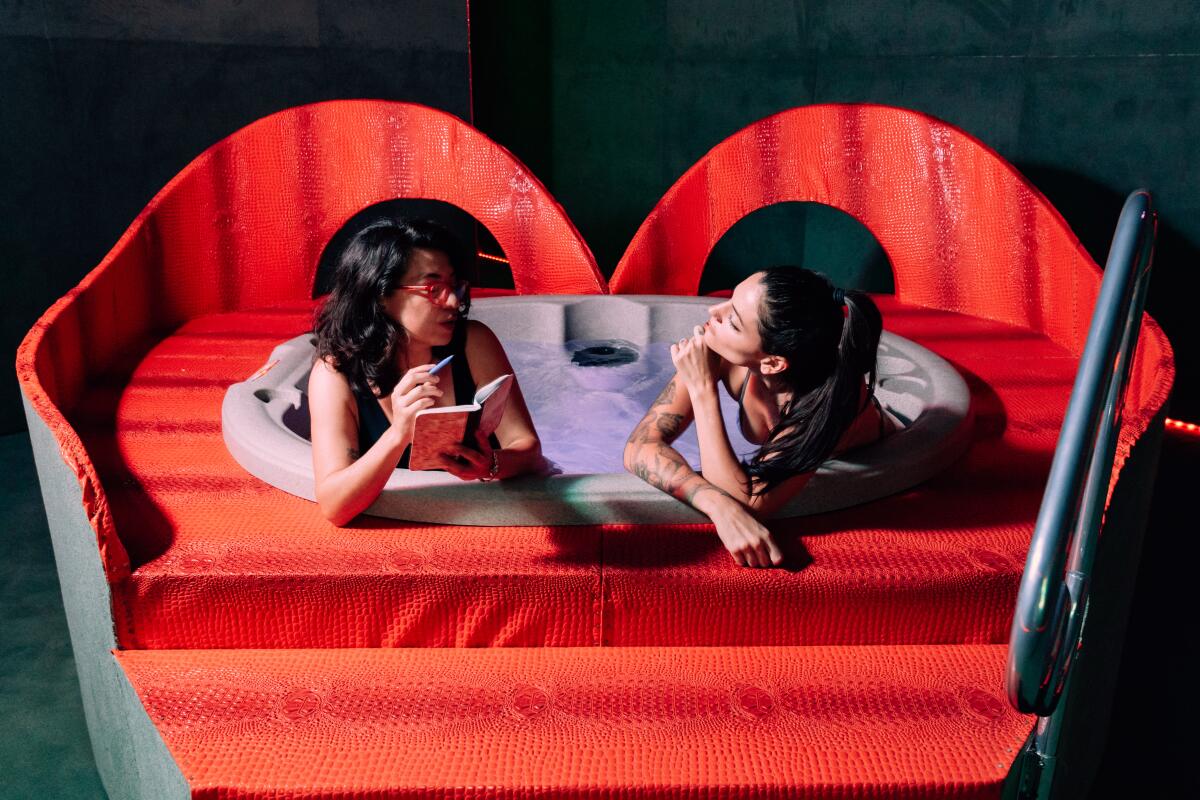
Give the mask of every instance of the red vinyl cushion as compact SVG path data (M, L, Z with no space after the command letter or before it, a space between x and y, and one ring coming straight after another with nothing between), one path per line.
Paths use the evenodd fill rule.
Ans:
M999 798L1003 781L1034 720L1016 712L1003 699L1004 646L906 647L789 648L195 651L128 651L115 654L197 798L305 798L642 796L661 797L792 797Z
M76 472L110 583L128 576L129 558L114 526L91 456L65 417L103 375L110 381L162 336L188 320L213 313L294 304L309 299L320 252L339 226L366 206L396 198L422 198L452 202L486 225L506 254L518 293L603 293L608 289L585 242L557 203L534 176L506 150L452 115L417 104L347 99L291 108L255 122L204 151L157 194L96 268L40 318L18 349L17 370L24 394L58 440L66 463Z
M260 368L275 344L307 329L309 306L208 316L191 321L155 347L127 381L99 387L73 420L96 459L112 512L135 561L131 578L115 586L120 644L137 648L620 645L1004 642L1020 573L1075 367L1075 358L1038 335L990 321L902 305L879 296L887 327L944 355L963 370L974 396L975 440L966 458L934 480L901 495L841 512L772 524L799 571L754 571L735 567L709 525L480 528L422 525L364 517L343 531L323 520L315 504L286 494L251 477L230 457L220 434L220 409L225 387Z

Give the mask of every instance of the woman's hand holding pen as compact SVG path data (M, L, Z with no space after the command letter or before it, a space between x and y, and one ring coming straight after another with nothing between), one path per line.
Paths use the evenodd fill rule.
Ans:
M416 416L419 411L432 407L443 392L438 387L439 377L433 373L434 364L424 364L408 370L397 384L391 395L392 425L401 435L401 440L406 446L412 442Z
M717 379L717 355L708 347L703 338L704 326L696 325L691 335L671 345L671 358L679 376L691 395L695 396L697 392L715 386Z

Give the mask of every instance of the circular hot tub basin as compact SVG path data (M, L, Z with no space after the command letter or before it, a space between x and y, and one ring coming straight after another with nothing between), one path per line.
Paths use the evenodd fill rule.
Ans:
M562 366L550 365L535 373L515 367L525 395L531 397L548 375L566 371L573 376L558 386L568 396L552 399L567 408L578 408L584 386L631 405L622 389L656 391L667 379L653 373L655 344L676 341L706 317L709 298L668 296L554 296L491 297L474 301L471 315L493 329L511 354L526 344L562 354ZM876 393L882 405L903 423L903 428L880 442L851 451L825 463L807 486L775 515L783 517L820 513L863 503L916 486L950 464L968 448L971 421L970 394L962 377L946 361L913 342L885 331L880 344ZM607 472L588 472L576 465L555 474L522 477L497 483L464 482L444 472L396 469L368 514L406 520L465 525L570 525L609 522L652 523L704 521L703 515L619 469L621 440L611 444ZM227 390L222 409L223 436L232 455L251 474L291 494L314 500L306 385L314 353L311 335L303 335L277 346L262 370ZM637 419L619 428L626 435ZM549 439L533 412L545 444ZM648 402L633 405L644 412Z

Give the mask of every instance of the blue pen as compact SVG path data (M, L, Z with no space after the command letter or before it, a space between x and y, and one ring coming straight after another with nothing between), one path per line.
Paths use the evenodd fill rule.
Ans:
M429 371L429 375L435 375L453 359L454 355L452 354L447 356L439 362Z

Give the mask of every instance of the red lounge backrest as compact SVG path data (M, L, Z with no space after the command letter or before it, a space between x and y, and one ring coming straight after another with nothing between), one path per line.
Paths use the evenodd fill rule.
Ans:
M696 294L705 261L719 238L740 219L765 206L786 201L817 202L835 207L858 219L879 241L892 263L898 300L995 319L1045 332L1059 343L1081 345L1098 283L1095 265L1053 207L998 155L960 130L917 112L870 105L821 105L788 110L753 123L717 145L672 186L641 225L610 280L613 292ZM1073 313L1046 321L1043 308L1074 299L1086 307L1082 329Z
M768 205L788 201L816 202L835 207L858 219L879 240L893 267L897 299L904 303L932 307L1005 322L1041 333L1076 355L1082 352L1100 283L1100 270L1048 200L995 152L961 130L918 112L875 105L820 105L790 109L750 124L713 148L669 189L639 228L609 281L612 293L697 294L705 260L721 236L745 216ZM1128 394L1117 464L1122 465L1130 447L1165 401L1174 373L1170 346L1158 325L1147 314Z

